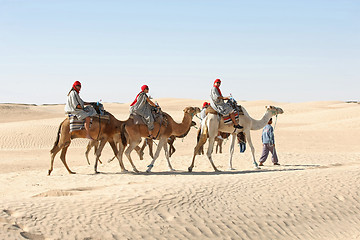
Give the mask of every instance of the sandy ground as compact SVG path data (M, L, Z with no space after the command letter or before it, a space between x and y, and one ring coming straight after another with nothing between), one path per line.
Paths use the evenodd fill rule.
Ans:
M50 160L49 152L55 140L58 126L64 118L63 105L36 106L13 104L0 104L0 239L216 239L360 239L360 149L358 141L360 132L360 105L355 103L325 102L282 103L267 101L240 102L254 119L260 119L265 112L264 105L276 105L286 112L278 117L275 132L277 150L281 166L272 166L270 158L259 171L253 168L249 147L244 154L236 146L233 164L236 170L228 171L229 142L225 142L224 153L213 155L216 166L223 172L214 173L206 156L198 156L193 173L187 173L196 139L196 129L192 129L186 138L175 142L176 152L171 159L175 172L168 172L164 152L156 162L152 173L144 173L151 159L146 150L145 159L141 161L133 154L135 164L142 173L121 173L118 161L106 162L113 155L110 147L106 146L102 156L103 164L98 167L100 174L93 174L94 157L91 153L92 166L87 164L84 154L87 141L78 139L73 141L67 154L67 161L71 169L78 174L69 175L57 155L55 162L55 168L51 176L47 176ZM184 99L158 99L162 109L172 115L180 123L185 106L201 106L203 101ZM128 117L128 104L105 103L105 108L122 121ZM251 132L258 160L261 153L261 130ZM128 161L124 159L126 169L131 169Z

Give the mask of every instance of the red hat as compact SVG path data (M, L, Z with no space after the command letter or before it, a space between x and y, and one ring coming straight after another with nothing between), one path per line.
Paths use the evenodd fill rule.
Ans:
M145 91L143 90L150 88L146 85L143 85L141 88L142 91Z
M220 79L216 79L214 82L214 84L218 82L222 83L221 82L221 80Z
M79 81L75 81L73 84L73 88L75 88L75 86L81 86L81 83Z
M204 102L202 107L204 108L205 107L209 105L209 103L208 102Z

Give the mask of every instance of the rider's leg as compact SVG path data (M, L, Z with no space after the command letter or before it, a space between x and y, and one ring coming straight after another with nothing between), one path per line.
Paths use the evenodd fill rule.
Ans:
M230 116L232 121L234 125L234 128L242 129L243 127L238 124L235 119L235 113L233 112L229 114L231 115Z
M86 132L87 135L86 138L90 139L94 140L93 139L90 135L89 131L90 125L90 117L86 117L85 119L85 123L84 125Z

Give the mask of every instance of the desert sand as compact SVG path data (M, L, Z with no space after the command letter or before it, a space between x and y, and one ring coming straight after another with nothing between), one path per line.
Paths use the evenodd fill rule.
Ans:
M278 117L275 130L276 147L281 166L273 166L269 157L264 167L258 170L254 169L249 148L242 154L236 145L233 163L235 170L228 170L229 142L225 142L223 154L213 154L214 163L222 172L214 173L206 156L198 156L192 173L187 173L196 139L196 129L192 129L186 138L175 142L176 151L170 159L176 172L168 172L165 156L162 152L151 173L144 173L151 159L145 150L145 159L141 160L133 153L134 163L142 173L121 173L118 161L106 162L112 155L111 148L107 144L101 157L103 163L98 166L99 174L93 174L93 165L95 158L91 153L91 166L87 164L84 154L87 141L79 139L73 141L67 154L68 166L78 174L69 175L57 155L55 161L55 168L51 176L46 176L51 161L49 152L55 140L58 126L64 118L64 105L42 105L0 104L0 239L360 239L360 149L359 145L360 123L360 105L356 103L346 103L338 101L291 103L264 101L240 102L254 119L260 119L265 112L265 104L280 107L286 112ZM163 110L171 114L176 121L181 122L185 106L201 106L203 101L187 99L157 99ZM124 121L128 116L128 103L104 103L105 109ZM260 130L251 132L258 161L262 148ZM124 158L126 169L131 170L129 162Z

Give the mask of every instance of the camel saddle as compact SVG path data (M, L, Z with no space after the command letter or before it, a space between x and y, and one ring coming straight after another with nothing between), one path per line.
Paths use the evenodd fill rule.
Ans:
M214 109L210 106L208 106L205 112L207 116L207 114L215 114L221 117L222 117L223 120L225 124L229 124L233 122L232 121L230 115L224 116L220 114ZM238 105L236 110L235 108L235 120L238 121L239 117L239 115L244 115L244 114L240 105Z
M71 114L67 114L68 119L69 117L70 123L70 133L74 131L81 130L85 128L84 126L85 120L79 120L75 115ZM91 129L92 122L95 121L102 122L100 121L105 121L109 122L110 120L110 115L105 111L106 112L102 115L98 114L90 117L90 127Z
M166 127L168 124L167 114L163 112L162 112L161 108L157 107L152 107L152 111L151 111L155 122L160 123L158 124ZM146 125L142 116L135 114L130 114L129 118L134 120L134 124L144 124Z

